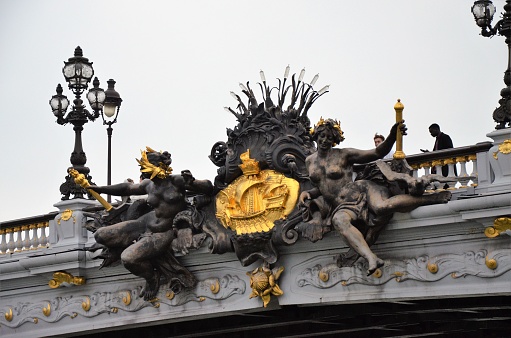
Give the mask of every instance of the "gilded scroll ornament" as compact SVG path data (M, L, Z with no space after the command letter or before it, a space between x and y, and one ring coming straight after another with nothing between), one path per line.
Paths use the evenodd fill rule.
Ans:
M73 215L73 211L69 209L66 209L62 214L61 219L65 221L69 220L72 216Z
M298 196L299 184L296 180L289 178L274 170L260 170L258 162L250 157L250 151L248 150L240 156L242 163L240 167L244 173L218 194L216 202L217 211L216 216L225 228L229 228L235 231L239 235L270 231L274 226L275 221L288 215L294 209Z
M130 305L132 301L131 293L130 291L127 291L123 292L122 302L126 305Z
M5 312L5 319L9 322L11 322L13 318L13 313L12 308L9 308L7 312Z
M60 226L61 222L62 221L66 221L72 218L73 218L73 222L76 222L76 218L74 217L73 216L73 211L69 209L67 209L63 211L61 215L57 220L57 222Z
M90 298L91 297L86 296L84 301L82 303L82 309L87 312L89 311L91 307Z
M501 217L496 219L495 218L493 226L487 227L484 232L487 237L489 238L493 238L498 236L502 233L504 232L511 231L511 218L507 217Z
M48 304L42 308L42 310L43 314L47 317L49 317L51 313L51 305L50 303L46 303Z
M60 271L59 272L55 272L53 275L53 279L50 280L48 284L50 288L54 289L59 287L62 285L66 286L73 285L83 285L87 282L86 281L84 277L80 277L78 276L76 277L66 272Z
M263 306L266 307L270 301L271 294L277 296L283 295L283 291L280 288L276 283L284 269L284 267L280 267L272 269L270 269L266 266L262 266L257 268L251 272L247 272L247 275L250 276L250 285L252 289L252 292L249 299L256 297L260 297L263 301Z
M210 289L213 294L217 294L220 290L220 284L218 279L216 279L215 282L210 285Z
M493 157L498 160L498 153L507 154L511 153L511 139L507 139L509 140L506 140L498 146L498 151L497 151L493 153Z

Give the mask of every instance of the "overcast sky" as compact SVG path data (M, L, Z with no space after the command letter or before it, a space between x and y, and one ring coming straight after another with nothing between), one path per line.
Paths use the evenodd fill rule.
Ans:
M404 152L408 155L418 153L420 148L432 148L434 141L427 130L430 123L439 123L443 131L451 136L456 148L491 140L485 136L495 128L491 113L498 104L507 62L507 48L503 37L482 38L470 11L473 2L464 0L342 1L323 0L255 1L93 1L16 1L0 0L0 155L0 222L38 215L57 210L53 205L60 201L59 185L64 181L74 143L73 125L57 125L48 102L60 82L69 100L73 99L62 74L63 62L73 55L76 46L80 45L105 89L109 78L117 80L116 88L123 99L118 121L114 126L112 143L113 183L140 176L136 160L145 146L172 152L174 173L189 168L196 178L214 179L217 167L207 159L213 143L226 139L225 129L236 125L235 117L224 111L223 106L237 106L229 91L240 93L238 82L260 82L259 71L264 70L269 83L275 85L289 64L293 73L306 68L305 82L319 72L318 89L329 83L331 91L320 98L308 112L313 124L322 116L340 119L346 139L340 147L372 148L374 132L387 134L395 119L394 104L401 99L409 135L404 138ZM83 145L93 180L98 185L106 184L107 158L107 130L100 119L83 127ZM495 0L497 20L505 3Z

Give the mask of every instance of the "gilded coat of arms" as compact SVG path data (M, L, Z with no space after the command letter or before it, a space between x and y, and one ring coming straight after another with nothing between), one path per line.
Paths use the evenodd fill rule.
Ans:
M270 231L274 226L274 221L286 217L295 207L299 190L299 183L295 180L284 175L274 170L267 169L261 171L258 162L250 157L250 150L240 155L242 162L240 166L244 174L234 180L229 186L218 193L216 200L216 216L225 228L229 228L239 235Z

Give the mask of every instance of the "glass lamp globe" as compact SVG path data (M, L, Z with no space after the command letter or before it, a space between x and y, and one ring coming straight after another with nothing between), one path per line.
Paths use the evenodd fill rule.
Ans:
M490 26L496 9L492 2L489 0L477 0L472 7L472 12L477 25L482 28Z
M99 87L100 83L97 77L96 77L93 82L93 88L89 90L88 95L87 93L87 98L91 107L94 111L101 111L103 108L106 97L105 91L101 88Z
M92 66L92 62L89 62L87 58L83 57L82 49L79 46L75 48L74 57L69 58L68 61L64 61L65 65L62 71L65 78L68 83L69 88L76 94L83 92L83 90L87 88L88 84L91 80L94 73Z
M62 95L63 90L60 84L58 84L56 91L57 91L57 95L53 95L49 102L50 105L52 109L53 113L56 117L63 116L66 111L68 106L69 106L69 101L66 96Z

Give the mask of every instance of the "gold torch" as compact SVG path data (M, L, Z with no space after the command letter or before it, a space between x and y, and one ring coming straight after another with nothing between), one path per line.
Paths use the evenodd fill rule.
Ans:
M88 181L83 174L79 173L76 169L70 168L68 172L74 179L76 184L80 185L81 187L86 188L90 186L89 182ZM106 211L110 211L113 208L111 204L110 204L104 199L96 192L92 190L88 190L93 197L101 203L106 210Z
M396 138L396 150L393 156L394 159L399 160L405 159L406 156L402 150L403 148L403 135L401 130L398 126ZM396 116L396 122L401 122L403 119L402 113L404 108L404 106L398 98L397 102L394 107Z

